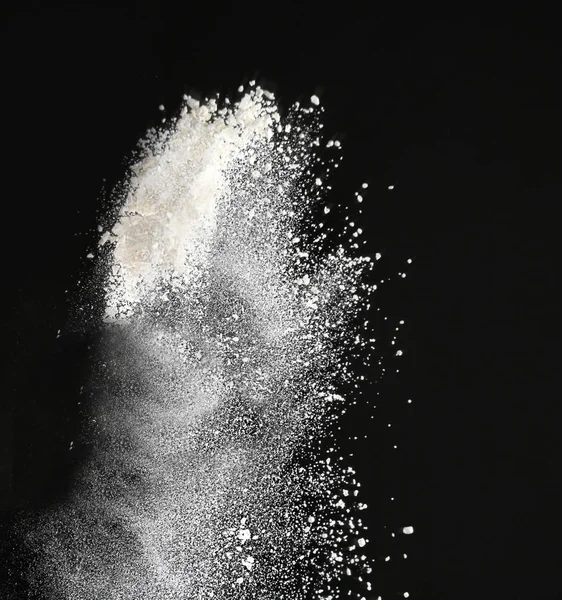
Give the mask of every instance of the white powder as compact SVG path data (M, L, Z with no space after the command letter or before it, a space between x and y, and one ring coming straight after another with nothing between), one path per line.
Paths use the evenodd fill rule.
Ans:
M41 549L37 581L48 581L48 587L65 600L231 599L234 587L245 597L306 599L321 585L335 599L338 578L361 563L366 574L370 572L369 562L344 549L346 537L325 526L334 512L346 518L347 536L357 535L363 528L350 518L351 511L364 509L354 494L332 502L330 490L360 486L338 461L318 460L314 443L333 411L347 402L337 391L344 384L354 383L352 346L366 358L372 341L359 316L375 286L364 281L374 262L342 244L333 252L326 243L323 226L311 219L324 179L310 177L311 167L317 170L321 127L307 109L296 104L282 120L272 96L250 81L250 90L235 103L211 99L202 103L186 95L179 120L162 133L150 132L117 208L113 225L100 233L99 267L105 269L105 328L99 346L86 432L92 453L79 474L68 504L57 508L33 525L34 544ZM312 459L306 468L294 466L293 453L299 448ZM295 563L311 566L309 577L295 572ZM329 561L331 571L319 580L322 560Z

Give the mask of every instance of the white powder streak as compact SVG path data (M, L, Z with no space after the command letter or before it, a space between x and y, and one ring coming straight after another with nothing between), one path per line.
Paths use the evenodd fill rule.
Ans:
M150 133L144 144L144 157L135 165L114 226L100 236L101 263L107 269L105 328L99 347L85 441L93 448L67 502L33 524L32 544L42 550L35 577L58 597L71 600L239 598L241 586L246 598L303 600L323 586L328 590L349 567L342 553L343 537L326 533L330 514L349 515L359 501L332 497L332 491L350 476L343 466L320 460L298 469L289 462L296 448L305 448L327 424L326 415L345 400L335 390L352 376L350 348L365 348L367 341L349 323L360 311L373 288L362 281L373 261L350 253L341 242L333 251L324 246L324 227L309 220L324 177L308 176L319 142L318 124L309 110L295 106L283 124L272 96L250 82L251 89L238 103L220 108L214 99L202 105L189 97L175 126L163 133ZM332 572L321 581L294 566L307 564L318 574L323 555ZM361 532L352 519L346 517L350 537Z

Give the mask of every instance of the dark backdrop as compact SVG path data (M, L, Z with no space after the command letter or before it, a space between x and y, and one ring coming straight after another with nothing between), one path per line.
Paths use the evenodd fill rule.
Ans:
M284 104L318 93L326 110L326 131L344 138L344 158L330 200L348 202L362 181L370 182L364 217L369 252L383 252L376 277L389 278L378 295L380 335L389 337L400 318L406 321L397 338L404 354L398 362L387 348L385 378L373 367L371 384L343 423L342 445L353 457L370 508L364 520L370 525L377 595L387 598L409 591L411 598L560 598L560 473L557 308L559 222L556 216L561 193L560 44L553 14L476 12L461 6L439 16L374 5L297 3L241 4L184 3L181 8L154 2L51 5L19 2L1 8L2 228L2 388L0 412L0 482L5 540L16 508L38 508L62 495L78 456L67 451L78 424L76 398L88 355L89 336L56 336L68 317L65 290L88 271L83 258L95 240L92 231L102 190L111 188L123 172L124 159L147 128L162 118L157 105L177 106L184 92L231 92L252 77L273 89ZM4 543L4 571L18 559L17 547ZM401 526L413 524L415 535L391 537ZM406 279L396 277L411 257Z

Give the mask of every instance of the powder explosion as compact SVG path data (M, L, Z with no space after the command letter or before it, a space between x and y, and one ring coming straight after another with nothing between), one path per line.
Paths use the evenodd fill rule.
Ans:
M359 253L360 227L349 221L335 234L319 218L330 211L322 205L330 170L339 162L340 143L321 140L318 97L305 107L296 103L282 119L273 95L252 84L238 102L210 100L202 104L187 96L180 115L161 131L151 130L140 146L140 154L107 228L100 226L98 269L103 273L104 319L92 377L84 397L89 397L82 442L90 451L66 502L31 524L26 538L38 557L30 576L37 590L65 600L132 599L176 600L253 598L263 600L349 597L346 578L355 580L368 594L371 565L362 553L367 541L360 517L359 484L334 452L319 443L345 405L341 386L354 382L353 360L368 361L370 342L364 313L374 286L366 281L373 262ZM321 147L335 157L323 162L318 155Z

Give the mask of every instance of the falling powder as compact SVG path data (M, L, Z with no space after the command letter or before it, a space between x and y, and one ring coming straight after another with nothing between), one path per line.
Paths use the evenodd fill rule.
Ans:
M294 106L282 120L272 96L250 81L250 89L236 102L186 98L180 114L164 131L150 131L116 205L112 223L101 231L97 264L103 276L104 317L88 394L90 398L81 444L90 448L67 500L29 525L28 539L38 557L29 576L38 588L68 600L241 598L304 600L309 597L340 598L346 573L362 571L363 584L372 568L356 548L367 545L364 528L352 516L366 506L358 501L353 469L322 455L312 441L321 438L346 403L337 390L353 380L353 361L369 354L370 332L355 325L375 287L367 282L374 261L358 253L345 228L335 243L324 225L311 219L327 169L319 178L310 175L321 136L317 110Z

